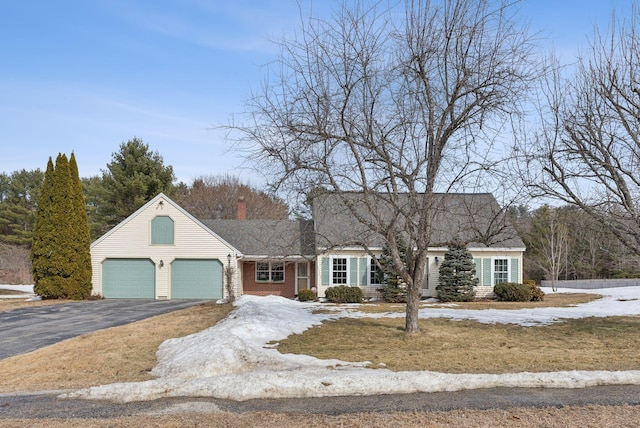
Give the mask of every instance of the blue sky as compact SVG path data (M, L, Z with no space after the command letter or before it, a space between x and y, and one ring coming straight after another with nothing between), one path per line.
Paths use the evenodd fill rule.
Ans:
M278 52L268 40L293 32L298 22L298 2L294 0L28 0L15 1L5 0L0 3L0 172L45 168L48 157L75 151L81 177L100 174L120 144L136 136L162 155L166 165L172 165L179 180L189 183L198 176L230 173L259 186L261 180L236 153L224 133L213 129L217 125L228 123L233 114L242 112L245 100L253 89L258 89L264 76L264 65L275 58ZM523 0L521 17L529 22L532 30L540 30L547 38L544 42L569 58L578 53L595 23L606 29L614 6L619 13L630 11L632 0ZM317 0L312 4L315 13L327 16L335 2ZM302 0L305 8L310 1Z

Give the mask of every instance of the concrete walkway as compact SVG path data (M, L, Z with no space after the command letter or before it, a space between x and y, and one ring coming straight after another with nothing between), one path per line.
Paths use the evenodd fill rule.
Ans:
M83 301L28 308L23 308L0 312L0 359L32 351L64 340L91 332L107 328L126 324L158 315L182 309L206 302L195 300L168 300L164 301L141 299L103 299L105 300Z

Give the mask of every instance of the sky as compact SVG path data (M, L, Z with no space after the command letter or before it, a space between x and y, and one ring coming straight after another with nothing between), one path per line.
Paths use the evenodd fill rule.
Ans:
M0 7L0 172L8 173L23 169L45 169L48 158L75 152L81 178L99 175L123 142L137 136L163 157L165 164L173 167L178 180L189 184L199 176L230 174L258 187L265 180L243 157L221 128L245 110L245 100L264 82L266 66L276 58L277 50L271 41L294 32L300 17L297 0L66 0L3 1ZM621 13L630 12L632 0L523 0L521 18L542 36L541 43L552 47L565 58L574 58L595 23L606 29L614 6ZM302 9L327 18L337 2L300 0Z

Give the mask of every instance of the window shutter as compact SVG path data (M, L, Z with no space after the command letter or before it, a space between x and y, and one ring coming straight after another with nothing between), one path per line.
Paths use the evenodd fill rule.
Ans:
M362 285L364 286L368 285L368 267L369 259L365 257L361 257L360 259L359 257L360 280L360 284L358 285Z
M482 280L482 259L478 258L474 258L473 260L475 267L475 278L479 278L479 285L482 285L483 281Z
M356 257L351 257L350 259L349 272L349 285L358 285L358 258Z
M492 284L491 283L491 274L492 270L491 265L492 261L491 258L483 258L483 272L482 285L489 286L494 285Z
M322 257L321 260L321 284L324 286L328 286L330 283L330 279L329 258L327 257Z
M519 259L517 258L511 258L511 282L518 283L519 281Z

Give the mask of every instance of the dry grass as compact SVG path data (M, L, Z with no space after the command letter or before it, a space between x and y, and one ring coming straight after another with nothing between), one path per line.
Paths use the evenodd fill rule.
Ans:
M32 307L45 306L57 304L75 302L72 300L55 299L47 300L38 300L34 301L17 299L14 298L10 299L4 299L0 298L0 312L28 307Z
M403 333L404 319L382 318L345 318L334 321L328 321L299 335L293 335L280 342L278 348L279 352L311 355L324 359L335 358L348 361L370 361L373 367L383 365L392 370L427 370L451 373L502 373L528 371L535 372L570 370L640 370L640 317L611 317L568 320L548 326L533 327L499 324L483 324L469 320L459 321L444 319L419 320L421 333L414 335Z
M0 392L31 391L41 390L79 388L109 383L129 381L139 381L152 379L148 373L156 362L155 353L160 343L166 339L184 336L208 328L226 316L233 307L229 305L218 305L213 302L158 316L123 326L106 329L61 342L32 352L0 360Z
M269 413L248 413L242 414L218 413L184 413L164 416L154 415L115 418L106 420L94 419L0 419L0 427L22 427L26 426L54 428L79 427L149 427L178 428L189 426L242 427L248 428L277 426L318 428L323 427L369 427L392 428L421 427L435 428L446 427L517 427L521 428L542 427L580 428L587 427L635 427L640 419L640 406L587 406L581 407L547 408L522 408L487 410L465 410L422 412L366 413L341 415L337 416Z
M538 302L500 302L493 300L480 300L472 302L460 302L444 304L428 302L422 302L420 308L439 307L446 307L452 309L480 310L491 309L511 310L550 307L568 307L577 305L600 299L602 296L596 294L578 293L555 293L545 295L544 301ZM404 304L394 303L375 302L359 305L357 310L367 313L404 312L406 307Z
M335 416L294 414L258 413L233 414L181 409L173 413L144 415L106 419L0 419L0 427L165 427L203 426L246 427L280 426L331 427L479 427L598 427L602 426L633 427L640 418L640 406L586 406L559 408L521 408L502 410L463 410L431 412L366 413ZM29 353L0 361L0 391L26 391L83 387L111 382L149 379L148 371L155 363L155 352L159 343L166 338L186 335L214 324L232 309L229 305L206 304L76 338ZM494 345L502 353L508 353L515 343L520 349L528 349L518 343L533 330L542 331L545 336L551 336L552 327L541 327L519 331L506 330L494 332L492 326L442 320L429 320L427 326L434 332L424 333L427 343L421 342L424 349L413 349L415 353L434 352L441 362L451 361L451 368L467 357L466 349L470 342L476 343L501 336L506 343ZM568 353L574 345L570 338L575 334L588 334L603 341L611 340L614 345L620 335L626 334L631 346L637 348L640 343L633 329L638 330L638 319L630 318L600 320L590 319L567 330L561 330L555 333L557 344ZM386 342L389 348L403 342L408 343L417 338L407 338L400 329L402 322L398 320L396 325L388 325L379 320L374 320L379 325L367 326L374 330L376 335L386 332L387 336L367 341L367 346L397 337L398 342ZM351 345L340 348L340 358L345 359L343 351L362 347L361 332L353 335L353 329L348 329L345 336L335 336L330 346L338 347L347 341ZM442 356L447 347L451 355L458 355L457 359ZM608 355L609 361L619 353L612 349ZM318 330L330 331L330 323ZM457 337L466 331L467 335L458 342ZM478 337L481 328L482 340Z

